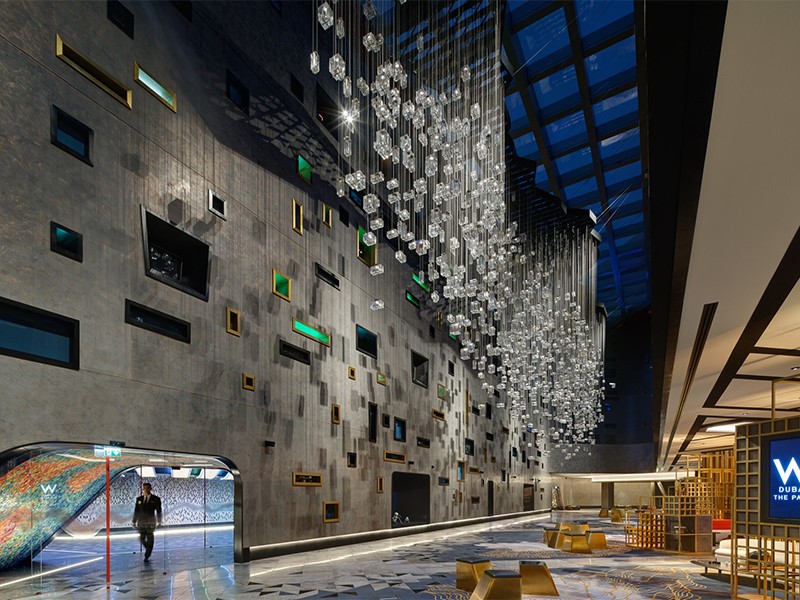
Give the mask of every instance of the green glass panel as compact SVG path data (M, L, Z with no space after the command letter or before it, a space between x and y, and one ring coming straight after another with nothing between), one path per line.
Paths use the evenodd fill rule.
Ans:
M289 279L285 277L281 274L276 272L275 274L274 285L275 292L280 295L289 298Z
M415 282L424 290L429 293L430 293L431 289L429 285L422 281L419 277L417 273L412 273L412 277Z
M310 163L302 156L298 154L297 157L297 173L304 181L310 185L312 182L312 171Z
M315 341L329 346L331 342L331 338L330 335L298 320L294 318L293 323L293 329L297 332Z
M457 340L457 336L455 334L451 333L450 332L449 336L451 339L456 340Z
M138 81L142 83L145 87L171 107L175 109L175 95L165 88L139 67L138 76Z
M358 258L370 267L377 263L377 245L370 246L365 244L363 241L363 237L367 232L362 226L358 226Z
M415 306L415 307L420 308L420 301L412 294L410 292L406 291L406 300Z

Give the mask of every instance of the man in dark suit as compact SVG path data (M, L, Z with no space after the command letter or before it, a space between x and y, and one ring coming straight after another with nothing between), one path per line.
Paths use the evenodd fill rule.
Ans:
M138 529L140 535L141 543L145 549L144 562L149 561L154 545L154 530L161 525L162 515L161 499L157 496L151 493L151 483L143 483L143 494L137 497L132 522L133 527Z

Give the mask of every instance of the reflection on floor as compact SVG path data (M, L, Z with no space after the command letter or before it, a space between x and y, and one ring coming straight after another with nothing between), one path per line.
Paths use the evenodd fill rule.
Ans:
M206 549L176 535L157 543L158 559L144 565L140 555L119 549L112 562L112 587L105 589L103 560L16 583L12 580L31 573L0 574L0 599L15 599L39 597L60 598L230 599L275 598L333 598L446 600L468 598L468 594L455 588L455 558L462 556L489 556L497 569L515 569L520 558L541 558L547 561L563 599L730 599L729 584L702 576L702 568L692 565L686 557L625 548L621 526L591 517L595 512L569 512L545 517L517 519L275 558L239 565L230 564L231 547ZM606 530L611 549L591 555L571 555L549 549L542 542L541 526L564 520L589 520L594 528ZM96 552L82 546L64 547L68 542L57 542L59 550ZM138 551L138 543L132 539L134 550Z

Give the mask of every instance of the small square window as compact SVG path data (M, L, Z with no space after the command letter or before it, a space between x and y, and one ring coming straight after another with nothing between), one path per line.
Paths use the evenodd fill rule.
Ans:
M455 372L454 363L453 361L448 361L448 373L450 376L454 376Z
M465 479L465 462L463 461L457 461L457 480L460 481L464 481Z
M425 388L428 388L428 373L429 359L411 350L412 374L412 382Z
M226 72L226 94L229 99L246 114L249 114L249 89L235 76L228 70Z
M357 466L357 453L355 452L348 452L347 455L347 467L350 468L356 468Z
M129 10L118 0L107 0L107 18L113 23L131 39L134 39L134 14Z
M227 332L236 336L241 336L241 319L240 312L226 306L226 330Z
M330 523L339 522L340 518L339 502L323 502L323 523Z
M465 454L469 456L474 456L475 451L474 440L473 440L469 438L465 438Z
M242 373L242 388L251 391L255 391L255 376L250 374Z
M293 199L292 210L292 229L300 235L303 235L303 205L297 199Z
M331 422L334 424L341 424L341 408L339 404L332 404L331 417Z
M93 136L93 130L57 107L51 106L51 143L89 165L94 166L91 159Z
M386 386L387 384L387 380L386 375L380 372L376 372L376 381L379 385Z
M332 228L332 208L326 204L322 202L322 220L323 224L327 226L328 228Z
M78 262L82 262L83 255L82 234L51 221L50 226L50 250Z
M403 419L395 417L394 420L394 425L393 438L395 441L404 442L406 441L406 421Z
M279 297L291 303L291 279L274 269L272 271L273 281L272 292Z
M387 428L387 430L390 426L390 415L386 413L382 413L382 427Z
M208 207L209 211L227 221L227 202L216 194L210 189L208 191Z

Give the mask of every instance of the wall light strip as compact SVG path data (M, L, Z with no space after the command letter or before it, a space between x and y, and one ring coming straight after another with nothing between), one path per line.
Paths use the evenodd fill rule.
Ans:
M134 79L143 87L160 101L174 112L177 112L177 99L176 95L157 81L145 71L141 67L138 63L134 62Z
M293 331L310 339L329 347L331 346L331 335L321 330L315 328L297 319L293 319L292 326Z
M416 272L415 271L412 275L413 280L424 290L429 293L430 293L431 289L430 286L421 280Z
M87 564L101 560L104 560L104 556L95 558L70 565L58 568L52 570L10 581L0 584L0 588L5 587L26 581L50 575L59 572L78 567ZM132 535L138 535L137 533Z

